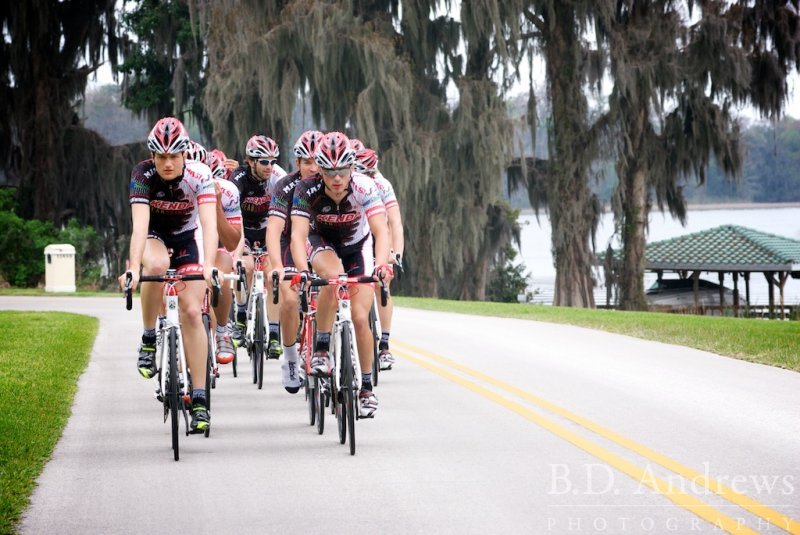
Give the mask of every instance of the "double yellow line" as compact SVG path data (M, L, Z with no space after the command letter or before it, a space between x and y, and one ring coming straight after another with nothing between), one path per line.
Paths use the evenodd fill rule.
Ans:
M393 340L394 354L415 363L500 405L539 425L661 494L674 503L729 533L748 534L756 532L729 516L677 488L635 464L572 431L528 407L504 397L489 389L450 371L455 370L575 423L693 482L724 498L730 502L790 533L800 535L800 522L754 500L715 480L649 448L517 387L467 367L457 362L415 346ZM430 362L436 362L448 368L443 368Z

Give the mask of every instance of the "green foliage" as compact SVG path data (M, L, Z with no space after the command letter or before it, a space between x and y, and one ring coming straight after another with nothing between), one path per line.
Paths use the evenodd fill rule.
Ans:
M97 318L64 313L22 312L2 311L0 315L0 323L14 328L6 328L0 340L0 414L0 481L0 533L15 533L15 525L28 503L37 478L51 454L68 419L79 376L85 369L98 326ZM24 348L24 370L20 362L20 348Z
M517 251L509 244L502 249L498 255L498 259L494 268L490 273L487 288L487 298L489 301L506 302L518 302L518 295L522 294L526 294L526 302L529 297L526 292L529 276L525 271L525 265L521 263L515 265L514 261L517 256Z
M123 88L123 99L125 106L152 122L163 116L174 115L185 121L187 112L199 122L202 131L204 114L199 98L202 94L204 85L203 73L204 49L186 0L125 0L126 10L122 17L121 25L123 36L123 61L116 70L124 75Z
M44 273L43 249L47 244L56 243L57 232L51 223L35 220L24 220L12 212L8 211L0 211L0 250L4 251L0 259L0 275L13 286L36 286Z
M80 225L76 218L72 218L63 229L58 230L49 222L37 220L24 220L9 210L0 210L0 250L4 251L0 259L0 275L14 287L36 287L45 273L44 249L47 245L55 243L70 243L76 248L76 276L78 285L95 285L99 282L101 274L100 260L103 254L101 240L92 227ZM1 189L0 206L7 206L9 195Z
M61 229L58 236L59 243L70 243L76 248L76 271L77 285L83 287L89 285L93 286L97 285L101 277L101 268L99 260L102 256L102 246L101 239L93 228L89 226L81 226L76 218L71 218L65 228Z

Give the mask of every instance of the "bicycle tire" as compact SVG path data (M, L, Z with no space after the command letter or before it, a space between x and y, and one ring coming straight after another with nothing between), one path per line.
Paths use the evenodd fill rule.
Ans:
M352 359L352 325L348 322L344 322L342 330L341 345L341 365L343 374L342 381L344 394L343 399L343 404L347 407L346 418L350 454L354 456L356 447L355 434L355 426L356 412L354 390L354 371Z
M206 407L210 412L211 406L211 396L213 385L213 376L214 372L213 367L214 358L213 353L213 346L211 340L212 333L211 326L210 317L207 313L203 313L203 321L208 339L207 348L208 346L207 357L207 364L205 385L206 397ZM207 427L204 432L204 436L208 439L210 432L210 427Z
M167 389L167 395L169 400L171 420L172 448L174 452L174 460L179 461L179 436L178 421L179 401L182 403L182 399L180 399L179 392L177 369L177 358L178 354L177 333L175 328L171 327L168 334L169 366L169 385Z
M377 314L374 301L370 311L369 318L370 330L372 335L373 343L372 377L372 385L378 386L380 368L379 345L380 337L380 333L376 332Z
M324 433L325 417L325 390L323 381L318 377L314 377L315 389L314 393L315 397L314 402L316 410L316 426L317 432L320 436Z
M309 421L309 425L315 425L316 419L316 399L315 386L309 386L309 384L315 384L307 379L304 386L308 410Z
M259 390L263 388L263 372L265 356L265 330L263 312L263 295L258 295L256 302L256 315L254 339L255 351L254 357L256 361L257 377L257 385ZM258 341L255 340L257 336Z

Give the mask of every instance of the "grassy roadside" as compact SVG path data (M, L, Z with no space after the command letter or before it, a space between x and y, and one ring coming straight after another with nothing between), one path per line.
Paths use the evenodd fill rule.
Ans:
M512 318L574 325L699 349L744 360L800 371L800 323L796 322L695 316L648 312L626 312L610 310L597 310L508 303L466 302L404 297L394 297L396 305L427 310Z
M5 329L0 341L0 449L0 533L13 533L15 524L27 505L36 480L53 450L70 415L70 409L77 387L77 379L85 369L98 327L98 319L68 313L0 311L0 324L15 327Z
M122 293L119 291L99 291L79 290L75 292L46 292L40 288L0 288L0 296L4 295L21 296L46 296L50 297L55 296L82 297L113 297L111 296L121 297Z

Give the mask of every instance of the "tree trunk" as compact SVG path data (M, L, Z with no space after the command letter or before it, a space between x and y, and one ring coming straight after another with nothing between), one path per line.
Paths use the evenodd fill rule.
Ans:
M549 150L552 170L547 179L548 204L552 231L552 245L556 273L554 305L594 308L591 240L595 215L594 199L587 185L592 153L587 124L587 103L583 89L581 68L582 54L574 8L567 3L555 3L552 9L556 21L550 27L545 48L549 96L552 104L553 126L550 133Z
M635 168L621 178L624 182L622 186L624 190L625 202L622 209L622 257L619 284L620 299L619 308L625 310L648 310L644 291L645 251L646 244L647 198L646 176L644 170L640 168Z

